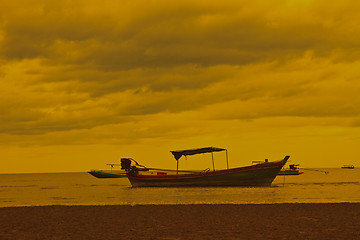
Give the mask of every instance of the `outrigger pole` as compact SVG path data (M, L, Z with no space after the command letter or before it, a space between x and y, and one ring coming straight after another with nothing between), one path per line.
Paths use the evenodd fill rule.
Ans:
M298 168L303 170L314 171L321 172L327 174L330 172L326 171L320 170L315 169L303 168Z
M113 166L121 166L121 164L105 164L111 166L111 171L112 173L112 169L115 167Z

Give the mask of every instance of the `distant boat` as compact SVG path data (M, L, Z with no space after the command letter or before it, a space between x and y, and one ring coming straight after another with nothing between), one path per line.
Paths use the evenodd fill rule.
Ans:
M344 165L340 168L347 169L354 169L355 168L354 165Z
M124 171L118 171L112 170L114 171L106 170L92 170L88 172L88 173L95 177L100 178L122 178L126 177L126 172Z
M114 166L120 166L120 164L106 164L111 166L111 170L90 170L88 173L95 177L100 178L121 178L126 177L126 172L123 170L113 170Z
M208 187L219 186L270 186L277 175L289 158L289 156L287 156L282 160L274 162L268 162L268 161L250 166L234 168L229 168L228 163L227 150L225 149L212 147L208 147L204 148L176 151L171 151L177 162L177 170L171 170L150 168L140 165L134 160L130 158L121 158L121 169L125 170L128 178L133 187L183 187L204 186ZM213 171L208 168L202 171L186 171L178 169L179 163L179 159L183 156L194 155L204 153L211 153L212 157L212 163ZM215 170L213 152L219 152L222 151L226 151L227 169L219 170Z
M292 164L288 166L290 167L289 168L283 169L280 170L278 174L279 175L299 175L304 173L300 171L298 167L300 165L298 164Z

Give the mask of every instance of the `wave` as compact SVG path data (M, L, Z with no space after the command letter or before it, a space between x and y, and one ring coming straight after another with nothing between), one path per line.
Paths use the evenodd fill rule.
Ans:
M50 186L48 187L42 187L39 189L46 190L51 190L56 189L60 189L60 187L58 186Z
M76 198L66 197L53 197L50 199L57 200L72 200Z
M347 185L360 185L360 182L309 182L307 183L284 183L286 184L284 185L301 186L319 185L322 186L328 185L330 186ZM282 183L272 185L275 187L283 186L284 184Z
M20 188L33 187L37 187L37 185L0 185L0 188Z

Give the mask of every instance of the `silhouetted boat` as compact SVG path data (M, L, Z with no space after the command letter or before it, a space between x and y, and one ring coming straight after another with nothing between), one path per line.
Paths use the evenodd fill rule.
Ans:
M304 173L300 171L298 167L300 165L298 164L291 164L290 163L289 168L281 169L278 174L279 175L299 175Z
M345 169L354 169L355 168L354 165L343 165L342 168Z
M203 148L177 151L171 151L177 162L177 169L173 170L150 168L140 165L134 160L130 158L121 158L121 168L125 170L130 181L133 187L173 187L208 186L270 186L277 175L289 158L289 156L287 156L282 160L274 162L265 162L245 167L231 168L228 167L228 157L226 149L211 147ZM193 155L203 153L211 153L212 157L213 168L212 172L209 168L202 171L186 171L178 169L179 163L179 159L183 156ZM227 169L221 170L215 170L213 152L218 152L221 151L226 151Z
M120 171L112 170L114 171L106 170L92 170L88 172L88 173L95 177L100 178L121 178L126 177L126 172L124 171Z
M90 170L88 173L95 177L100 178L121 178L126 177L126 172L123 170L113 170L114 166L121 166L120 164L116 164L110 163L112 164L105 164L111 166L111 169L109 170Z

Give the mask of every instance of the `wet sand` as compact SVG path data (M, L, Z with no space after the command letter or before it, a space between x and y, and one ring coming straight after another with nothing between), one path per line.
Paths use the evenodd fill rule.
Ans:
M13 239L117 239L243 239L360 239L360 203L335 203L333 204L276 204L246 205L148 205L126 206L58 206L26 207L16 207L0 208L0 240Z

